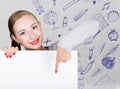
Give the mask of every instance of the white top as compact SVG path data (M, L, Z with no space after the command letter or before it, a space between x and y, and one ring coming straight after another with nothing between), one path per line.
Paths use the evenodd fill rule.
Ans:
M56 43L51 45L49 48L51 50L55 50L57 45L58 45L68 52L69 54L71 50L75 48L75 47L79 45L85 40L90 37L92 37L98 32L99 28L99 22L94 20L88 20L90 21L85 21L81 23L78 27L74 29L69 33L63 37L57 42Z

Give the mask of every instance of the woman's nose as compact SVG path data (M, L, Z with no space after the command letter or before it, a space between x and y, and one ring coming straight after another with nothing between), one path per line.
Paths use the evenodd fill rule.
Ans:
M35 37L35 33L31 31L30 33L29 31L29 35L30 39L34 39Z

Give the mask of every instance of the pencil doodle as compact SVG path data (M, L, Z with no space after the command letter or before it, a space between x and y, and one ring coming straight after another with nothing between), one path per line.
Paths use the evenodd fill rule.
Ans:
M116 45L116 46L111 49L110 50L105 56L107 56L111 54L112 54L118 50L119 46L119 44Z
M114 30L110 30L112 31L108 34L108 38L111 40L109 41L117 41L119 37L119 35L117 31L113 29Z
M105 68L110 69L112 69L114 67L115 63L114 59L115 60L114 56L113 58L109 57L104 57L102 60L102 64Z
M93 63L96 61L93 60L92 62L88 63L88 64L84 70L82 69L81 73L79 74L84 75L89 72L93 65Z
M112 10L114 11L110 11L107 16L108 21L113 22L117 21L118 20L120 16L118 12L119 11Z
M102 69L100 68L95 68L95 69L92 74L91 76L92 78L98 75L102 72Z
M110 2L106 2L108 3L105 3L102 9L102 12L104 10L108 10L110 6Z
M49 12L45 13L44 18L44 22L49 25L53 25L53 30L60 28L55 26L55 25L57 22L58 18L58 14L55 12L51 10L52 11L47 11Z
M68 23L67 20L67 16L64 16L63 20L62 27L67 27Z
M116 82L107 74L106 74L98 80L94 85L97 86L105 85L108 84L112 84Z
M93 5L97 4L96 3L96 1L93 1Z
M101 48L100 53L101 54L106 45L106 43L104 43Z
M75 21L75 22L79 20L81 18L87 13L88 9L84 9L86 10L81 11L78 15L74 17L73 21Z
M93 53L94 50L92 50L96 47L95 46L89 49L89 59L92 59Z
M80 1L78 0L74 0L70 2L63 7L63 11L67 10L69 8L73 5L77 3L78 2Z
M41 6L38 0L32 0L33 2L33 4L36 8L36 12L37 10L39 15L45 11L43 8L42 4Z
M53 0L53 6L56 6L56 1L58 0Z

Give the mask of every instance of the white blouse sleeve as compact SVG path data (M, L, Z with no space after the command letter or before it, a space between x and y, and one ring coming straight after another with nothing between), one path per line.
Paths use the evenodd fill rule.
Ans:
M91 21L86 21L79 25L78 27L74 29L69 33L65 36L60 39L58 43L58 47L59 45L61 47L69 53L70 53L71 50L78 45L82 43L85 39L93 36L98 32L99 28L99 22L94 20L89 20Z

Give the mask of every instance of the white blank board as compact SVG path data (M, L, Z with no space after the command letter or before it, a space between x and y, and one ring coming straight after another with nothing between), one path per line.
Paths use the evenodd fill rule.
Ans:
M56 55L56 51L19 51L11 58L6 58L3 51L0 51L0 88L3 89L77 89L78 85L77 80L78 79L77 72L77 53L78 52L74 51L71 52L72 58L65 63L60 63L59 70L57 74L55 72L55 65Z

